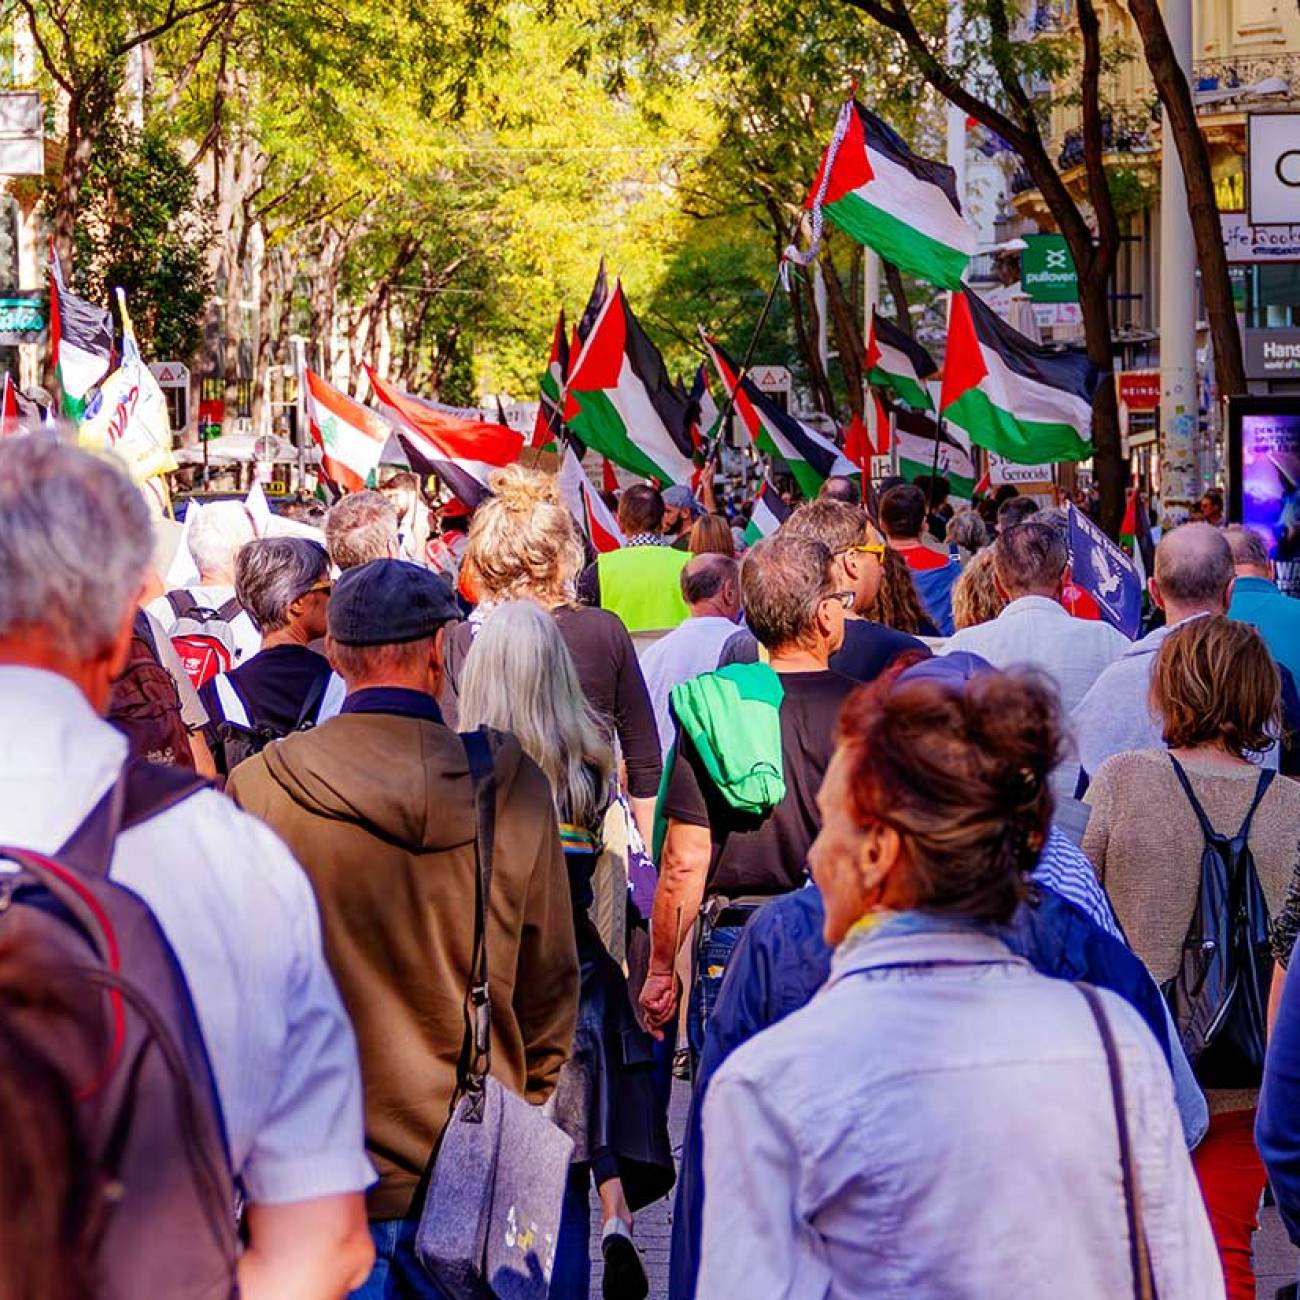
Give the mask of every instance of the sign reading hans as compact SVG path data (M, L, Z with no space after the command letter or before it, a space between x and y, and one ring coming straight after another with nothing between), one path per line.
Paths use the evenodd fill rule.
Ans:
M1142 589L1141 580L1131 558L1086 516L1082 514L1072 504L1068 507L1069 525L1069 546L1073 579L1075 583L1089 593L1096 602L1104 618L1131 639L1135 639L1140 629Z
M1255 226L1300 224L1300 112L1250 114L1248 119L1249 222Z

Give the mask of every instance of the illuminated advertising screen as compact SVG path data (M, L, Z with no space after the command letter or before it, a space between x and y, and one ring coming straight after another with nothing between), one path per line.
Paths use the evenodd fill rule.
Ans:
M1231 515L1264 538L1275 565L1278 587L1289 595L1300 596L1300 398L1284 397L1235 399L1230 403Z

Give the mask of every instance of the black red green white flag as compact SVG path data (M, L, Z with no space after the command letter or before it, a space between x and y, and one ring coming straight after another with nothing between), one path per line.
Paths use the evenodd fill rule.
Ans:
M865 356L866 379L868 383L887 390L897 401L913 410L924 411L933 410L934 404L925 381L937 373L938 367L925 348L896 325L874 310Z
M734 409L758 450L785 461L804 495L809 498L815 497L827 478L833 475L850 476L860 471L831 440L784 411L758 389L749 377L743 377L737 390L737 368L715 340L706 335L704 341L726 393L734 396Z
M791 513L790 507L785 503L770 482L765 480L761 491L754 502L750 519L744 531L745 543L749 545L775 534Z
M564 311L561 307L553 333L549 358L540 380L540 403L531 443L531 447L554 450L561 433L563 424L559 403L569 365L569 343Z
M916 156L892 128L852 99L844 104L806 204L812 219L813 235L810 250L786 249L785 259L808 266L817 255L824 218L857 242L872 249L902 270L944 288L958 289L977 246L977 231L963 218L952 167Z
M689 421L689 404L669 378L664 362L628 306L621 284L616 282L570 370L564 420L586 445L631 472L658 480L661 485L690 484L694 469Z
M64 414L70 419L79 421L83 415L90 390L103 379L111 367L114 353L112 316L108 310L100 308L70 292L66 286L59 257L51 246L50 275L50 318L52 351L63 401Z
M940 406L945 421L968 434L971 441L1019 464L1037 464L1085 459L1092 455L1092 404L1101 375L1082 349L1057 350L1034 343L1002 319L973 292L967 291L952 295Z

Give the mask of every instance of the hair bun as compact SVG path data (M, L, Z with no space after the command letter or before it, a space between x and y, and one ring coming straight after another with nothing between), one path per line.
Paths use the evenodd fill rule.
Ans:
M550 475L515 464L495 471L489 476L488 487L508 511L528 512L541 505L560 505L560 499L555 478Z

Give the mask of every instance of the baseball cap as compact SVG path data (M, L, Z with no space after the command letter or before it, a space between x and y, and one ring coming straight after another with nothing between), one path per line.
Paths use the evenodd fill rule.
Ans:
M450 584L445 578L410 562L392 559L378 559L344 572L335 583L326 613L329 636L339 644L360 646L400 644L432 636L441 625L460 620L460 611Z
M678 509L689 509L694 517L703 513L703 508L694 496L690 488L685 485L678 484L668 487L662 494L662 498L666 506Z
M907 682L929 680L956 687L961 687L972 678L983 673L995 671L992 665L980 656L967 651L955 651L946 654L932 656L914 664L899 674L894 686Z

